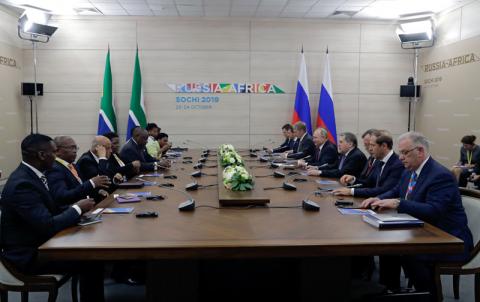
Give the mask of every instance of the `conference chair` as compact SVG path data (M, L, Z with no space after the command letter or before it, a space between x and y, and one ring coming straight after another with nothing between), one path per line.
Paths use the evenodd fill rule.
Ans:
M438 301L442 301L443 297L441 280L440 275L453 275L453 289L455 299L459 299L459 287L460 275L467 275L474 274L474 294L476 302L480 302L480 218L480 191L461 188L460 189L462 196L462 200L468 220L468 225L472 233L475 245L468 260L462 263L441 263L436 265L435 270L435 279L437 290Z
M49 292L48 302L55 302L58 294L58 289L70 279L70 275L34 275L32 276L21 273L17 270L2 257L0 255L0 302L8 302L8 291L21 292L21 302L28 302L29 292ZM78 277L72 277L71 287L72 301L74 302L78 302L77 286L78 282ZM1 218L1 210L0 212L0 220Z

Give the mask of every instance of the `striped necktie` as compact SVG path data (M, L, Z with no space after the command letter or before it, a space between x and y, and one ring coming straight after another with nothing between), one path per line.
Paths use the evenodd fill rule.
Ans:
M124 167L125 165L123 161L116 155L118 154L113 154L113 155L120 167Z
M46 188L48 191L49 189L48 182L46 177L44 176L46 175L42 175L40 178L40 179Z
M413 172L411 175L407 190L406 194L405 199L408 200L408 198L414 189L417 181L417 176L416 172Z

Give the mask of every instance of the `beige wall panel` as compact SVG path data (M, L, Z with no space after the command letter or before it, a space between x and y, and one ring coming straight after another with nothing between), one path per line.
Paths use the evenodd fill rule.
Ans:
M335 21L329 22L298 20L272 20L176 18L165 19L142 17L112 17L103 19L91 18L76 20L65 18L58 22L65 25L63 30L38 52L38 80L44 83L46 94L39 102L40 131L53 135L69 133L77 140L83 151L87 149L91 139L97 129L99 101L102 89L106 50L103 43L108 43L108 31L116 31L111 38L111 56L119 135L125 136L135 53L135 40L138 39L140 50L139 54L148 120L157 122L176 145L186 144L187 138L214 147L229 141L242 148L262 144L278 145L282 140L280 126L291 120L300 60L299 51L303 42L305 50L308 72L312 121L315 127L320 87L323 75L325 48L329 45L336 117L338 132L347 131L359 134L362 125L372 117L363 118L364 111L358 100L364 93L381 99L383 94L398 95L399 85L405 83L412 70L412 56L401 52L398 42L389 30L390 24L380 25ZM171 92L166 83L182 84L188 82L270 82L285 90L286 94L271 95L251 94L179 94ZM177 110L176 96L181 97L219 96L220 102L208 110ZM23 57L28 66L23 72L23 79L31 80L33 76L31 50L26 48ZM399 112L390 111L385 117L385 121L396 121ZM81 38L78 42L67 33L72 33L79 30ZM87 29L79 29L87 23Z
M437 18L436 27L436 38L435 45L438 46L447 45L456 42L460 40L461 27L461 23L462 9L460 8L445 14L441 15Z
M462 8L461 34L461 39L466 39L480 35L480 17L479 19L480 11L480 1L475 1L463 7Z
M18 19L11 13L3 11L0 7L0 42L13 46L21 48L22 44L22 40L18 37L17 32L17 27Z
M224 51L229 50L249 50L249 21L223 20L210 20L174 19L166 20L140 19L138 22L138 42L141 49L176 50L212 50L216 51L220 50Z
M253 52L251 55L251 80L254 82L270 82L278 85L287 93L295 93L298 78L300 59L300 53L288 52ZM332 85L334 93L358 93L358 79L359 57L359 53L330 53L330 61L332 80ZM325 54L322 52L305 52L305 56L310 93L319 93L323 77Z
M400 97L396 95L360 95L359 102L359 133L362 133L368 129L372 128L381 129L385 129L389 131L393 134L400 134L406 132L408 128L408 102L402 101ZM395 113L393 114L387 114L389 113Z
M189 147L195 149L201 149L203 146L209 148L218 148L219 145L227 143L232 144L237 148L249 148L250 144L248 135L226 134L205 135L197 134L192 135L190 134L185 135L179 134L169 135L169 140L171 140L175 146Z
M406 84L409 76L413 76L413 55L405 54L374 54L362 53L360 56L360 93L365 94L399 94L399 86Z
M148 117L152 121L157 122L162 129L171 134L220 135L239 134L248 136L249 132L249 96L245 94L186 94L164 93L145 93ZM197 102L176 102L176 96L183 97L199 97L200 102L202 97L219 97L219 103ZM177 109L177 105L182 106L182 109Z
M269 21L256 20L252 22L251 49L255 51L273 50L278 51L285 51L300 52L303 43L304 51L309 52L313 51L320 52L324 52L328 46L329 50L333 52L359 52L360 40L359 36L360 28L360 24L352 23L328 23L296 21L285 21L281 20Z
M140 55L142 74L145 92L171 92L166 83L177 83L202 82L206 83L215 82L248 82L249 74L249 56L248 52L228 52L186 51L166 51L144 50Z
M444 46L431 49L423 53L420 58L421 66L419 77L420 82L423 86L422 98L417 111L417 129L425 134L432 142L432 154L446 166L450 166L458 161L459 147L460 138L467 134L473 134L480 138L478 119L480 115L480 91L478 87L478 78L480 78L478 55L480 51L480 36ZM423 65L445 60L472 53L477 57L477 61L471 63L454 66L427 72L424 71Z
M398 25L373 24L361 24L361 52L393 53L405 53L409 51L402 49L399 41L395 31Z
M298 78L300 59L299 53L289 52L251 52L251 75L250 80L253 82L270 82L277 85L287 93L295 93ZM310 54L306 54L307 73L309 77L309 86L313 85L313 76L310 74L312 61L318 55Z
M250 114L251 134L276 134L281 133L281 128L286 122L291 122L295 96L294 94L287 94L267 95L255 94L251 96L251 107Z
M120 21L107 21L109 22L90 20L53 20L49 23L58 27L58 29L47 44L38 43L38 49L73 49L77 50L82 49L97 49L106 51L109 45L111 50L120 49L135 49L136 45L136 22L124 20Z
M98 123L98 115L100 100L100 93L45 93L44 96L38 97L38 111L39 129L41 133L48 133L55 136L60 135L92 135L96 134ZM119 96L115 95L117 103Z
M44 83L44 92L96 92L101 93L103 88L103 80L106 56L107 52L104 50L39 50L37 53L37 81ZM135 54L135 50L111 50L111 61L113 88L116 91L127 92L131 91ZM24 56L25 67L23 71L24 81L33 81L33 59L31 50L24 50Z
M3 172L1 178L8 177L11 172L16 168L21 158L20 147L20 141L24 138L26 133L25 126L25 113L24 109L25 101L20 95L20 83L22 80L22 53L20 49L11 45L0 42L0 56L14 59L16 63L15 67L4 65L0 65L0 168ZM0 40L8 40L9 38L0 32Z
M278 133L272 134L255 134L250 136L250 148L254 148L261 149L264 147L269 148L274 148L279 146L284 142L285 138L281 133L281 127L283 124L278 127L277 132Z

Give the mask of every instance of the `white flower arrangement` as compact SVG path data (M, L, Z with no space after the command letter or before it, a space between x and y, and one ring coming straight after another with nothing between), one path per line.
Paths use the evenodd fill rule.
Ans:
M248 172L243 166L227 166L223 171L223 182L225 187L233 191L245 191L253 189L253 181L252 177Z
M235 165L235 166L244 165L244 163L240 155L236 152L234 147L232 145L228 144L224 144L219 147L220 162L222 166L223 167Z
M236 152L234 146L230 144L224 144L219 147L219 153L222 157L225 153L233 152L231 151Z

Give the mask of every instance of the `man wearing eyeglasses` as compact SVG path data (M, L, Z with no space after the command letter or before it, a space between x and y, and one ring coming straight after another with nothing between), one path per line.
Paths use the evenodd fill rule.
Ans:
M57 148L55 161L51 170L48 171L46 175L51 188L50 191L56 203L60 205L68 205L86 197L92 195L97 201L102 199L102 194L98 194L100 189L104 189L109 187L110 181L108 177L103 175L91 178L87 181L83 182L78 171L78 169L74 162L76 160L78 148L74 140L68 136L59 136L54 138L54 142Z
M473 247L472 235L467 224L467 219L456 182L451 172L433 159L429 153L429 142L422 134L414 132L408 132L399 137L398 147L399 157L406 169L395 188L376 197L367 199L362 203L362 207L383 210L396 210L400 213L406 213L433 225L463 240L465 248L463 253L452 255L385 256L380 257L380 282L393 289L399 287L400 265L404 267L405 272L412 280L417 291L429 291L435 299L434 265L438 261L465 261Z

